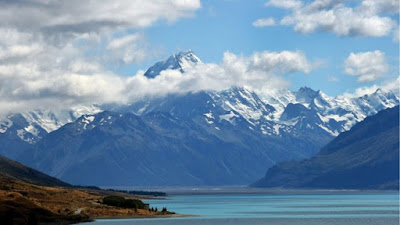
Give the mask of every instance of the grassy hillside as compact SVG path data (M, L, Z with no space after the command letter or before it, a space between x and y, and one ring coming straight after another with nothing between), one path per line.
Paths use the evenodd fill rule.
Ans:
M167 211L159 212L149 211L144 203L134 196L127 193L109 190L104 190L93 188L75 187L16 162L0 156L0 224L9 225L32 225L45 223L66 224L88 221L94 218L131 217L141 217L164 216L174 214ZM134 205L130 204L113 206L104 201L108 196L115 196L119 199L123 199L127 203L135 203Z
M49 186L53 186L68 187L72 185L70 185L53 177L47 175L38 171L28 167L22 164L4 157L0 155L0 178L11 178L29 183L38 185Z

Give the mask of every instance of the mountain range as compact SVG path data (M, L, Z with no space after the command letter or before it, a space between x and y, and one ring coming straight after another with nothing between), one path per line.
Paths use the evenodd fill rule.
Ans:
M342 133L327 145L315 156L309 159L300 161L279 163L268 170L264 178L252 185L258 187L302 188L321 188L344 189L399 189L399 106L396 107L384 110L375 115L368 117L363 121L357 124L348 131Z
M35 168L74 184L107 185L219 185L248 184L262 176L268 168L279 162L294 159L302 159L312 156L339 134L348 130L357 123L383 109L394 107L399 104L399 97L390 90L377 89L374 93L360 97L350 97L346 96L330 97L322 92L306 87L301 88L297 91L283 90L272 91L268 94L260 94L243 87L233 87L225 90L215 91L204 91L182 94L171 94L163 97L143 99L127 105L111 106L98 105L78 106L71 109L58 112L37 109L33 111L12 114L0 120L0 145L10 147L0 149L0 154L23 162ZM157 63L146 71L145 75L151 80L165 70L172 69L184 73L202 62L191 50L171 56L166 60Z

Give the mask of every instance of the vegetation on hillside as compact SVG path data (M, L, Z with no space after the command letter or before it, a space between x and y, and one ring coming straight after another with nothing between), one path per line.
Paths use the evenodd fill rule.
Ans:
M144 209L145 209L145 205L141 200L133 199L125 199L124 197L116 196L108 196L103 198L103 202L102 203L107 205L125 208Z

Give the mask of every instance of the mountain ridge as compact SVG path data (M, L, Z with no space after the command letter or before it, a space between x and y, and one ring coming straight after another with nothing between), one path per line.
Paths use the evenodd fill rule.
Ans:
M268 170L264 178L253 184L254 187L307 188L370 189L398 189L399 165L399 106L381 111L378 114L368 117L349 130L342 133L327 145L314 157L301 161L285 162L279 163Z
M329 97L320 90L315 91L308 87L302 87L297 91L290 91L286 89L274 91L270 94L266 95L261 95L253 92L243 87L234 87L220 91L208 91L204 92L215 98L222 96L224 101L219 101L218 104L224 105L224 108L232 109L247 119L253 115L262 114L265 119L277 123L281 126L287 125L287 121L282 121L280 118L285 109L290 103L295 104L301 104L307 108L316 112L321 118L323 122L319 122L317 129L324 129L326 133L336 136L341 132L350 129L355 123L359 122L367 116L374 114L385 108L392 107L399 104L399 97L394 93L390 91L385 91L378 88L376 92L371 94L358 97L347 97L343 96ZM3 136L13 136L14 141L19 139L29 144L34 144L49 133L68 123L76 120L79 116L87 114L94 114L105 110L120 111L126 111L128 107L124 105L120 106L96 105L81 105L57 112L39 109L26 112L17 113L9 115L0 119L0 144ZM161 71L169 69L177 70L183 73L202 62L192 50L172 55L164 61L160 61L148 69L146 73L150 71L156 71L148 79L152 79L158 75ZM147 103L156 102L161 102L155 98L147 98L135 103L131 103L133 109L139 105L146 106L143 102ZM246 96L250 101L246 102L240 100L241 96ZM137 114L143 114L139 109L129 111ZM252 102L263 102L258 104L259 108L252 106ZM275 135L279 132L269 132L269 134ZM8 155L7 156L13 157L19 153ZM252 123L259 118L252 118ZM7 154L7 153L0 150L0 153ZM264 128L263 133L268 133ZM238 92L237 88L243 89ZM166 96L159 99L169 98ZM264 109L267 105L268 111ZM26 124L17 126L15 124ZM251 93L251 96L246 93L247 92ZM230 105L224 103L228 101ZM276 131L279 129L270 129Z

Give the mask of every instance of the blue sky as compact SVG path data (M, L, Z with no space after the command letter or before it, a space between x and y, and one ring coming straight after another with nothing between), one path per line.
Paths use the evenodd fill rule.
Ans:
M131 103L139 99L206 90L220 91L235 86L245 86L259 93L287 87L293 91L304 85L321 90L331 96L353 93L357 96L373 92L379 87L398 91L399 59L399 0L254 0L250 1L240 0L112 0L88 1L82 4L81 0L55 1L26 0L22 1L0 1L0 92L0 111L4 113L21 111L38 107L63 108L82 104ZM194 67L183 75L172 71L166 71L155 79L146 78L141 71L175 53L192 49L206 64Z
M181 51L191 49L205 62L214 63L221 62L224 52L229 51L237 54L250 55L255 52L266 51L279 51L288 50L293 51L300 50L312 61L321 62L320 66L307 75L299 73L283 75L291 82L290 89L295 90L302 86L308 86L314 89L319 89L330 95L337 95L347 92L352 92L356 88L395 79L398 74L399 50L399 43L393 40L392 34L382 37L348 36L342 36L329 32L316 32L305 34L295 32L292 26L254 27L252 23L259 18L269 17L280 18L288 14L287 10L265 6L266 1L259 0L249 1L232 0L216 1L206 0L202 2L202 6L193 17L183 19L173 23L161 21L151 27L140 30L131 30L131 32L144 31L148 44L158 50L157 54L140 63L133 64L116 69L117 73L129 75L134 74L139 69L146 69L156 61L163 60L172 54ZM343 74L345 60L351 52L364 52L378 50L385 52L387 61L391 68L384 76L376 81L364 83L357 82L357 78ZM329 77L335 77L339 80L335 82L329 81ZM398 20L396 16L392 16L393 19Z

